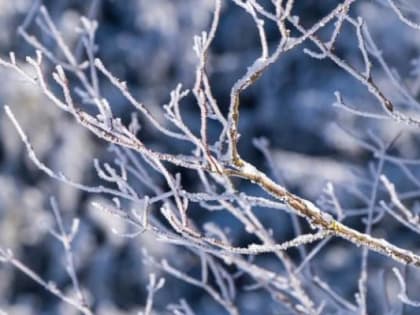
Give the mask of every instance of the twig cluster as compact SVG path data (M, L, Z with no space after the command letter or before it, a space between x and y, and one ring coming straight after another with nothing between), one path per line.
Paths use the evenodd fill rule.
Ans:
M373 62L378 63L387 74L404 100L416 109L419 103L401 83L396 73L390 69L361 17L351 17L351 8L358 0L344 0L310 28L305 27L293 13L295 1L271 0L272 9L266 8L256 0L232 0L238 9L250 15L259 35L261 54L231 87L228 113L224 113L213 94L210 78L207 72L208 56L222 16L222 0L216 0L210 30L194 37L194 50L197 56L195 79L191 92L180 84L171 92L169 103L163 106L164 117L156 117L147 105L135 99L128 86L113 75L96 55L95 33L98 24L84 17L80 22L81 43L86 53L84 60L72 52L44 6L35 5L18 32L36 51L35 57L27 57L26 62L32 67L34 75L26 70L11 52L9 60L0 59L0 65L9 68L40 89L48 101L73 117L74 121L108 143L115 157L114 164L94 162L95 171L105 185L89 186L73 181L71 177L51 168L39 159L28 137L8 105L5 110L25 145L29 156L36 166L50 177L89 193L106 194L112 197L113 205L95 204L94 206L126 220L133 228L129 234L117 231L122 236L133 237L150 232L156 240L184 247L200 259L202 277L196 278L174 267L166 260L158 261L144 252L144 262L204 291L230 314L240 314L235 304L237 279L245 274L256 282L248 286L248 290L264 289L280 305L297 314L322 314L326 306L352 313L367 314L368 253L373 251L405 265L420 266L420 255L371 235L373 225L387 213L415 233L420 234L419 217L404 204L405 200L418 195L418 191L401 193L384 173L384 163L391 163L400 169L415 186L420 187L420 182L409 168L420 163L387 154L390 146L370 133L370 141L355 138L362 147L372 152L376 159L372 172L370 196L361 196L366 207L356 213L342 207L332 183L328 184L318 205L291 192L281 185L279 178L272 178L241 157L238 147L240 131L241 94L255 83L273 63L278 62L287 51L303 48L304 43L311 42L317 50L303 49L310 58L330 60L365 87L378 103L377 112L367 112L345 101L340 92L336 92L336 106L364 118L388 120L399 124L420 127L420 121L409 114L402 112L380 88L372 74ZM311 261L333 237L339 237L363 248L358 290L355 302L346 300L337 294L310 269ZM77 278L71 244L77 229L77 220L72 226L71 233L66 232L56 202L51 201L58 228L50 233L62 243L66 254L66 268L76 293L76 298L67 297L51 283L46 282L26 267L8 250L1 250L2 261L11 264L65 302L74 306L84 314L92 314ZM199 227L189 216L190 204L196 204L209 211L224 211L238 220L259 241L243 247L237 246L225 231L211 221ZM254 211L257 206L288 212L294 223L295 238L278 243ZM137 114L164 137L190 144L194 149L184 153L160 152L143 143ZM136 110L129 125L114 115L108 100L102 96L100 81L107 79ZM361 69L336 54L334 47L344 26L354 28L363 65ZM200 111L200 127L198 132L191 129L183 116L181 104L190 92ZM283 267L284 272L275 272L257 264L252 258L263 253L272 253ZM155 294L165 283L151 274L144 314L151 314ZM180 169L194 171L200 183L200 191L186 191ZM253 183L266 192L265 197L250 195L238 189L238 182L235 177ZM28 31L35 22L56 45L56 51L51 50ZM389 6L403 23L418 31L420 25L407 19L394 0L388 0ZM414 307L420 304L407 297L404 278L395 267L394 272L401 286L400 300ZM345 220L354 215L365 217L366 228L362 233L346 224ZM273 47L268 43L265 23L275 23L280 41ZM179 305L171 305L168 309L174 314L194 314L186 301L182 300ZM259 140L254 143L275 170L275 162L270 159L268 144ZM216 141L209 136L209 122L220 126ZM333 24L331 36L324 41L316 34ZM300 258L297 263L286 251L291 248L299 248ZM299 218L303 218L313 229L304 235ZM148 194L140 195L132 181L142 183ZM379 199L384 188L389 196L389 202ZM156 173L166 182L166 191L156 179ZM129 200L132 207L123 209L121 200ZM45 64L55 65L51 76L47 71ZM229 266L234 266L238 272L233 275ZM310 251L304 246L316 242ZM157 211L164 217L165 223L160 220ZM61 91L57 92L53 85L58 86Z

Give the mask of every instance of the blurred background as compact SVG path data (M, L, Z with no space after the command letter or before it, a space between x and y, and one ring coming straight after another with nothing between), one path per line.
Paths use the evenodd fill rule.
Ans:
M412 160L420 157L420 143L417 131L389 121L361 118L331 105L335 102L334 91L339 90L348 102L361 110L378 112L379 106L362 85L328 60L316 60L303 53L302 47L282 56L242 98L240 153L273 176L264 155L252 144L263 136L268 142L278 180L293 192L314 201L319 200L328 181L334 183L344 209L364 208L362 196L369 196L372 176L369 166L377 161L361 144L358 138L371 142L373 134L387 144L399 134L389 151ZM91 207L92 201L103 200L106 196L88 194L52 180L38 169L29 159L15 130L1 109L0 114L0 247L12 249L16 256L46 279L55 281L64 291L72 289L64 268L62 246L47 232L54 224L48 198L55 195L67 227L75 216L82 220L75 244L79 278L98 314L137 314L145 304L149 267L142 263L141 248L147 248L154 257L170 257L172 262L186 272L195 272L201 262L186 251L156 241L145 235L130 240L114 234L111 229L125 231L125 223ZM77 50L79 17L86 16L99 22L97 35L98 55L115 76L126 82L134 95L156 113L162 113L161 105L168 102L170 92L180 82L186 87L192 87L197 59L192 49L194 36L209 28L215 3L209 0L60 0L43 2L70 46ZM99 182L93 167L93 158L113 161L107 145L79 126L66 114L48 103L37 88L25 82L11 71L0 68L0 103L9 105L27 133L39 157L54 170L62 172L78 182L93 185ZM225 113L228 105L230 88L260 54L256 29L251 17L229 1L223 1L222 17L210 55L208 69L214 94ZM420 87L419 68L420 34L401 23L384 1L357 1L351 12L364 18L375 41L389 65L396 69L401 80L417 99ZM11 266L0 264L0 309L8 314L78 314L75 310L64 304ZM314 261L315 270L342 296L354 301L360 267L361 250L342 240L332 240ZM29 0L0 0L0 57L4 58L13 50L21 61L35 52L16 32L33 3ZM161 273L168 281L156 298L156 313L163 313L166 306L184 297L197 314L223 314L223 310L201 291ZM400 224L386 217L374 227L374 234L414 251L420 250L420 239ZM242 314L279 314L276 305L264 291L244 291L239 288L238 304ZM383 273L388 274L394 263L375 254L370 254L370 307L373 314L380 314L383 292L372 286ZM299 15L303 25L309 27L336 6L337 1L329 0L296 1L294 14ZM336 46L336 53L360 69L363 65L354 28L344 27ZM243 227L226 214L197 209L198 222L215 222L227 228L233 238L246 245L249 238ZM268 209L259 209L258 215L279 241L293 237L288 215ZM116 115L128 120L133 109L105 79L100 86ZM397 90L378 63L374 63L373 74L381 89L402 109L412 110L400 97ZM170 151L176 144L145 126L140 134L147 144ZM191 98L187 98L182 106L186 120L195 131L199 129L198 108ZM416 188L395 168L385 165L385 171L401 192ZM420 292L420 272L408 268L410 293ZM274 25L266 23L270 45L275 46L279 38ZM391 303L397 304L395 279L389 279L387 290ZM260 257L263 265L276 271L278 262L268 255ZM356 216L345 222L358 229L365 229L361 217ZM249 193L262 194L256 187L244 184L242 188ZM414 211L419 208L417 198L407 201ZM418 314L414 308L406 307L401 314ZM419 5L412 0L412 14L419 14ZM327 26L319 35L327 37L332 28ZM33 33L49 43L34 27ZM192 177L186 187L195 185Z

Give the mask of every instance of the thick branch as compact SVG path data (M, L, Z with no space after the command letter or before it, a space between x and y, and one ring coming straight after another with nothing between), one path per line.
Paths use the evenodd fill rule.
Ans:
M277 184L266 175L247 162L241 161L243 166L239 169L226 171L229 175L244 178L256 184L273 196L289 205L299 215L307 220L312 227L328 232L333 235L343 238L351 242L357 246L364 246L371 250L391 258L401 263L405 264L414 265L420 268L420 256L392 244L383 239L376 238L353 229L337 221L333 217L319 209L316 205L309 201L295 195L286 190L285 188Z

